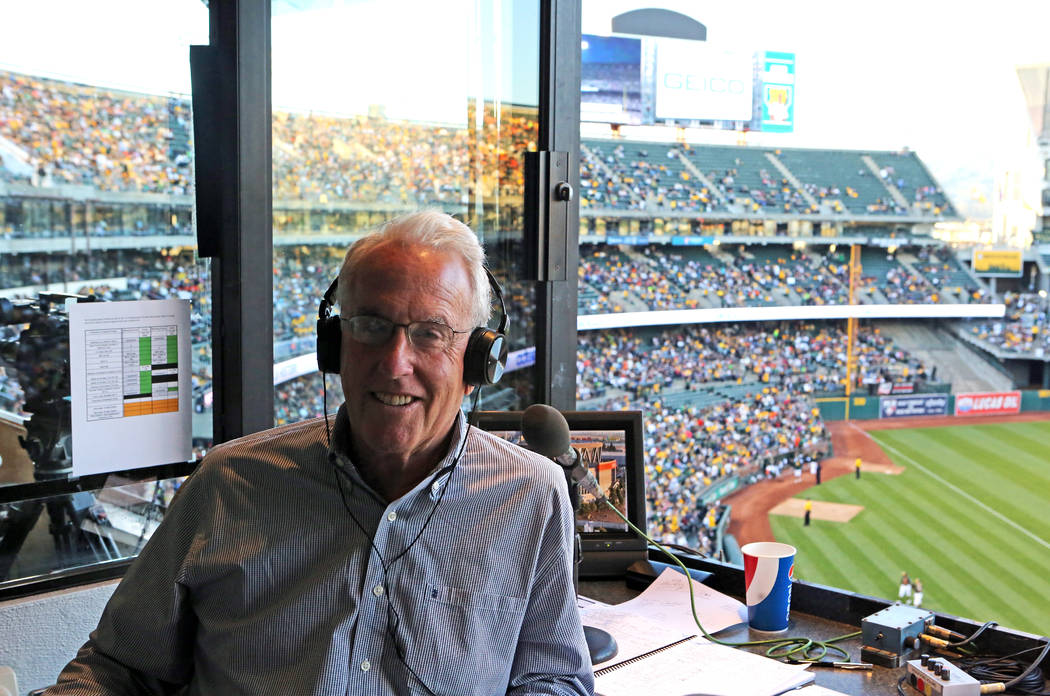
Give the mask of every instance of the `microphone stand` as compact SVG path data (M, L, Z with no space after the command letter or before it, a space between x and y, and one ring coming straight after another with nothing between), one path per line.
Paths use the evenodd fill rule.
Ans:
M575 594L579 595L579 566L582 559L582 551L581 538L577 525L577 521L580 505L580 495L579 482L583 467L577 458L570 464L566 464L562 461L555 460L562 468L565 475L573 512L574 547L573 552L573 585ZM613 658L618 653L618 646L612 635L603 629L584 625L583 627L589 653L592 664L597 664Z

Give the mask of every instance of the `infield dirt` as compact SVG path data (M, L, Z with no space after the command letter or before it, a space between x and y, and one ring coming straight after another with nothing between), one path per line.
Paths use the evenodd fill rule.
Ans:
M854 475L854 462L858 456L862 459L861 476L870 473L891 474L900 473L903 469L895 465L874 439L867 435L867 431L894 429L1041 421L1050 419L1050 412L1031 412L1013 415L965 418L948 416L899 418L858 421L828 421L827 425L832 441L834 456L822 461L822 482L844 475ZM789 470L776 479L754 483L722 501L732 506L729 530L741 545L755 541L768 541L774 539L769 517L773 509L816 485L815 477L806 470L800 479L796 479Z

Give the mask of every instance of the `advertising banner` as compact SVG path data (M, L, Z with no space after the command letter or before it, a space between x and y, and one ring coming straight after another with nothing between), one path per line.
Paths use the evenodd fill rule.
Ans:
M754 70L752 53L721 49L700 42L668 39L660 42L657 48L657 76L655 88L655 113L657 119L750 121L752 117Z
M651 244L655 241L650 235L607 235L604 241L608 244L625 245L631 245L635 246Z
M881 397L880 402L880 418L947 415L948 394L926 394L924 395L899 396Z
M989 249L979 250L975 249L973 253L972 268L975 274L982 277L1021 277L1023 269L1023 251L1015 249Z
M704 246L714 243L715 239L713 236L674 236L672 239L672 246Z
M762 111L761 130L767 132L790 133L794 128L795 94L795 53L765 51L762 56L761 79L761 99Z
M1018 390L1011 392L986 392L957 394L955 404L955 416L975 416L1013 414L1019 413L1021 405L1021 394Z
M736 475L731 477L708 488L701 496L701 502L704 504L709 504L721 499L738 488L740 484L740 479Z

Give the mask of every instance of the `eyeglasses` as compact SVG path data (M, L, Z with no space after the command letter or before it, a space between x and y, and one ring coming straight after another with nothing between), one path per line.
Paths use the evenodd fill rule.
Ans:
M437 353L447 350L452 344L457 334L469 333L469 331L458 331L443 323L432 321L418 321L407 323L396 323L382 317L369 315L357 315L348 318L340 317L341 321L348 325L351 338L360 343L371 346L381 346L388 342L397 328L404 328L409 344L424 353Z

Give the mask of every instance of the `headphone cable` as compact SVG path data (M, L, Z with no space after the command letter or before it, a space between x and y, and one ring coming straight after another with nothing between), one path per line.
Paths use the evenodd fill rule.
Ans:
M410 543L400 552L388 561L383 556L375 544L374 539L355 515L347 498L341 477L346 476L351 486L354 482L346 471L333 460L335 475L341 499L348 514L360 531L368 540L372 551L376 554L381 566L383 578L383 585L388 589L385 594L388 617L386 631L392 641L399 660L431 696L437 696L407 661L407 652L398 639L396 629L401 624L400 616L392 602L390 588L390 571L394 564L399 560L415 545L429 525L438 508L441 504L451 483L451 479L464 453L470 433L471 427L467 422L459 450L451 464L437 472L432 479L436 482L441 476L446 476L446 480L436 501L420 529ZM474 409L476 409L478 400L475 394Z

